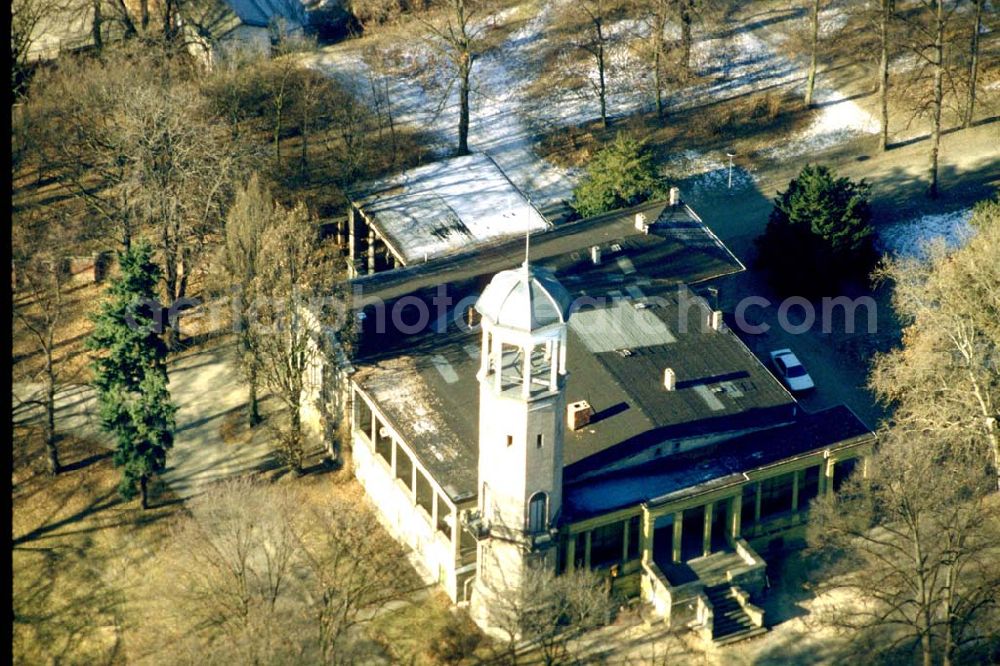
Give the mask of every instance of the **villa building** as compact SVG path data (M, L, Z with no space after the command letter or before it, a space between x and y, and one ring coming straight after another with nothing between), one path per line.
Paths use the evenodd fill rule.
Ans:
M514 586L527 563L542 563L560 573L580 566L603 572L617 591L646 600L668 623L700 627L714 641L729 641L763 631L763 612L752 602L765 586L765 557L802 536L811 501L836 489L854 469L864 469L876 437L845 405L807 414L697 291L698 285L744 268L676 193L671 199L554 227L522 220L519 231L534 231L527 261L524 239L450 245L436 260L412 262L402 224L380 212L367 217L395 259L396 270L356 271L358 342L348 385L354 470L393 536L410 548L424 571L457 603L468 603L476 621L487 625L490 592L499 578Z

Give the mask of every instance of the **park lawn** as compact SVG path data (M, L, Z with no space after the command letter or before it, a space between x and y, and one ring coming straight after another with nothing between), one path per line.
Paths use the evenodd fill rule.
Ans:
M38 427L18 427L12 440L13 642L14 663L122 663L132 660L127 650L130 630L128 607L136 581L167 532L168 519L181 507L163 489L152 497L153 508L142 512L137 501L125 502L116 494L119 474L112 464L109 452L93 442L66 436L59 445L66 469L55 479L47 474Z

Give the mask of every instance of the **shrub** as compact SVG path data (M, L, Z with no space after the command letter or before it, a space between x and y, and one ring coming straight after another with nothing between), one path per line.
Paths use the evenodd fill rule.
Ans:
M778 290L814 295L834 288L841 280L864 277L871 271L877 259L869 205L870 187L865 181L855 182L845 177L838 178L832 169L818 165L807 165L791 183L786 191L777 194L765 233L757 239L759 265L769 272Z
M460 662L473 654L481 641L482 636L477 628L465 614L450 613L448 621L437 636L433 639L429 648L430 656L438 662L448 664L455 664Z
M613 142L595 154L583 181L574 191L572 206L581 216L588 217L619 208L636 205L662 193L663 189L654 165L652 155L644 143L619 133Z

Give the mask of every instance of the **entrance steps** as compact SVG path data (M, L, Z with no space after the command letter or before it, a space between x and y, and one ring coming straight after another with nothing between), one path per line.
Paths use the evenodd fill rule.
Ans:
M762 626L757 626L737 599L731 586L727 583L704 587L704 593L712 604L713 614L712 639L716 646L724 645L759 635L764 633L768 630Z

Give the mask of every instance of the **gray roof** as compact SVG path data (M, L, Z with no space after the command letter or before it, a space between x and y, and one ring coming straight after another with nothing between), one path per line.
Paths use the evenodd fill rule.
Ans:
M564 488L563 501L564 520L578 520L646 502L660 503L681 497L693 490L707 490L744 481L743 473L762 468L781 460L828 448L837 448L874 439L874 435L847 406L839 405L811 415L800 411L792 422L732 438L685 453L665 456L645 464L639 469L620 470L568 484Z
M476 303L476 309L485 317L497 325L525 331L532 331L553 324L566 322L569 317L572 300L569 294L549 270L538 266L532 266L527 261L520 268L503 271L494 276Z
M516 237L523 238L526 232L544 231L551 226L514 185L490 157L482 154L472 154L424 165L360 187L358 196L353 197L355 206L405 266L426 261L461 251L469 247Z
M647 235L636 231L632 222L635 209L604 217L596 227L588 220L569 232L562 229L540 235L532 245L532 265L551 270L570 297L584 304L569 318L566 391L568 401L588 400L597 412L589 426L566 434L564 457L568 481L660 442L695 437L719 437L792 420L795 401L731 331L707 329L708 306L682 285L742 270L742 266L692 213L658 203L642 208L655 223ZM516 250L499 248L449 265L451 269L409 272L408 288L389 272L355 283L373 296L393 295L386 304L389 309L401 295L430 303L444 291L453 305L429 330L407 336L394 329L391 317L383 317L384 333L378 333L378 315L369 304L357 360L355 380L372 397L438 482L454 497L475 495L477 479L479 334L455 323L464 319L460 304L471 305L497 271L514 267L523 256L523 243ZM661 381L668 366L677 372L677 391L666 391ZM602 245L603 263L594 266L587 251L592 244ZM403 309L398 318L413 322ZM586 326L573 325L578 317Z

